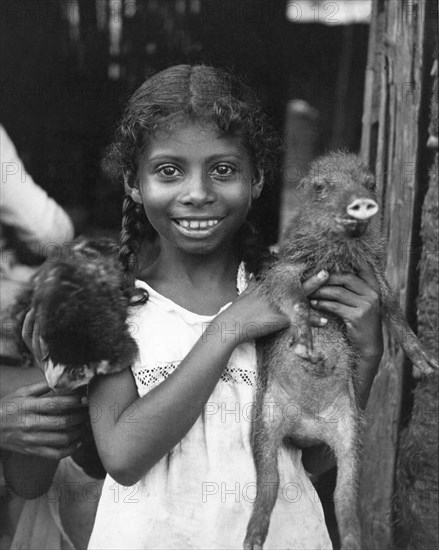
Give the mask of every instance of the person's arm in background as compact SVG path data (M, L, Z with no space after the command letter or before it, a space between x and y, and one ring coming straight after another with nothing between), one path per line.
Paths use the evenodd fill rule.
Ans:
M86 413L85 406L79 395L61 396L50 395L50 390L41 371L36 368L17 368L0 366L1 385L0 418L1 422L0 443L1 458L4 466L4 473L7 483L15 493L24 498L35 498L46 492L49 487L59 462L63 458L70 455L77 449L80 442Z
M36 247L38 250L30 250L40 256L44 256L49 244L60 244L71 241L74 235L74 228L71 220L67 213L40 187L33 180L26 170L16 151L15 147L4 128L0 125L1 191L0 216L1 224L13 228L18 240L29 247Z
M3 363L0 367L1 387L1 429L0 446L5 478L13 491L25 498L36 498L48 489L60 459L72 454L80 443L86 417L85 407L78 395L64 396L52 395L43 374L39 368L8 367L3 361L8 359L8 346L0 346ZM54 251L50 245L61 245L72 240L74 236L74 227L68 214L36 184L27 172L12 142L4 129L0 124L1 201L0 206L0 225L12 229L17 242L36 256L47 256ZM11 282L12 287L2 293L2 298L13 299L10 294L16 287L20 288L21 278L13 285L19 274L15 268ZM5 280L11 277L11 271L5 270ZM6 306L2 299L2 313ZM23 276L28 277L30 273L26 271ZM2 338L4 329L2 315ZM4 256L3 261L8 262L8 258Z
M60 460L74 453L80 445L86 418L85 404L80 395L53 395L45 379L42 368L23 368L0 366L1 388L0 418L1 422L0 441L0 449L5 479L12 490L22 498L37 498L48 490ZM36 364L41 365L41 349L36 344L33 349ZM23 336L28 347L31 342L23 327ZM28 333L33 335L33 325Z

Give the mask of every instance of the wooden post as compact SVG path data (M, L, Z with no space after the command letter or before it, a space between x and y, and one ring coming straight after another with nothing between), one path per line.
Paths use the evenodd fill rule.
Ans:
M293 100L288 103L286 111L284 135L285 133L285 162L283 174L281 206L280 209L280 234L282 234L298 205L295 196L295 190L298 183L307 172L310 164L314 158L317 138L318 136L318 111L304 100Z
M374 0L371 25L363 124L362 158L375 170L381 193L383 232L388 241L386 271L389 280L399 297L400 304L412 325L416 325L415 306L418 284L416 267L419 259L420 227L420 216L426 183L422 158L426 147L428 99L425 92L425 82L430 70L434 47L435 19L428 11L435 3L422 0ZM363 548L368 549L385 550L393 547L393 503L395 488L395 467L405 384L410 373L403 355L386 334L386 348L380 370L375 380L366 413L368 428L366 436L362 480L360 487L360 504L364 535Z

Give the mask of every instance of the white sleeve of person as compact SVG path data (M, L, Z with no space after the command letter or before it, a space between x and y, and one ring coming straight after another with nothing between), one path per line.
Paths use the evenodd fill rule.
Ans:
M44 246L51 244L62 244L71 240L75 234L72 222L67 213L54 200L50 198L44 190L36 184L26 170L18 155L15 147L4 128L0 124L1 189L0 216L1 224L11 227L15 230L17 238L23 243L40 247L39 254L44 255Z

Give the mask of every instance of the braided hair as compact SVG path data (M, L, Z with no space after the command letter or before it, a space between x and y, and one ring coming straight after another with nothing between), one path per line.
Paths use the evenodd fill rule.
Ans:
M248 86L225 70L203 65L178 65L157 73L138 88L129 100L113 143L107 155L107 161L119 180L124 182L126 190L135 185L139 157L156 134L172 133L178 125L184 126L188 123L214 124L223 135L239 138L249 155L254 171L253 178L269 184L279 166L280 141L262 110L260 102ZM119 256L125 275L126 289L136 294L134 283L137 272L137 257L142 240L148 236L152 238L155 232L145 214L142 206L134 202L127 193L123 205L122 225ZM236 236L240 257L251 271L257 274L268 255L259 243L255 230L246 222ZM137 303L143 303L148 297L144 292Z

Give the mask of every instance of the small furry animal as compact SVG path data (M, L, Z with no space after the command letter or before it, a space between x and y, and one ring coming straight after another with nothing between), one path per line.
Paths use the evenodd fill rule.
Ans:
M361 550L360 526L356 511L358 464L363 419L355 398L355 352L349 345L344 324L338 317L326 314L329 323L323 328L309 328L309 305L300 285L304 279L325 269L330 273L358 273L362 265L370 264L379 283L382 316L394 339L400 344L419 372L428 373L439 367L437 361L425 351L410 328L384 275L383 266L384 248L375 216L379 209L376 199L374 178L356 155L341 153L332 153L314 162L307 177L301 181L297 200L300 207L293 217L280 244L279 257L261 276L261 287L269 300L290 318L292 325L287 329L258 342L258 370L260 385L257 393L252 441L257 474L257 493L244 544L244 550L261 550L268 532L271 513L277 498L279 483L277 456L279 447L291 443L301 447L324 443L332 449L337 460L338 471L334 502L342 550Z
M122 289L122 273L117 257L117 244L111 239L88 240L81 239L63 247L58 257L46 261L31 279L29 286L19 298L14 310L21 353L31 362L32 356L20 337L25 315L32 308L36 325L47 348L45 375L50 387L55 390L70 390L88 384L96 374L108 374L117 372L130 366L138 354L137 344L131 335L127 319L130 299Z

